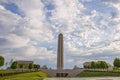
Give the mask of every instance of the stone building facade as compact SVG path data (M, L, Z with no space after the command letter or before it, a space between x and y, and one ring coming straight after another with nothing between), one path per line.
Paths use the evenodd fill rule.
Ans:
M18 64L18 69L24 69L22 68L26 69L29 69L29 64L35 64L34 61L25 61L20 60L16 61Z

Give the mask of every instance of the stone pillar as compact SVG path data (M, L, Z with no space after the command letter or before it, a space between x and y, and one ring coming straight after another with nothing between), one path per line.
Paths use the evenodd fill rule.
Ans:
M64 52L63 47L63 34L60 33L58 36L58 44L57 57L57 70L62 70L63 68L63 64L64 66L63 61L63 50Z

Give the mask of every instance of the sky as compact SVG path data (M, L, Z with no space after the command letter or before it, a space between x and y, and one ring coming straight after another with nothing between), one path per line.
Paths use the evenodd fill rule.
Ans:
M64 37L64 67L65 69L69 68L71 69L76 65L80 67L83 67L83 62L94 61L103 60L111 64L111 66L113 62L116 57L120 57L120 0L0 0L0 55L5 57L5 62L9 62L11 59L16 60L30 60L34 61L42 66L42 65L46 65L51 68L56 69L57 47L58 33L62 33Z

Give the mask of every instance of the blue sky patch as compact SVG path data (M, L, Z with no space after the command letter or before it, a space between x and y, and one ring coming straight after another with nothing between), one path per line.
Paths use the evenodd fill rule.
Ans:
M89 2L82 2L87 9L85 12L87 13L85 14L90 14L91 11L94 10L98 11L102 13L111 13L111 15L113 15L114 17L114 15L117 10L115 8L111 7L109 7L105 5L99 0L93 0Z
M4 4L4 7L8 10L9 10L14 13L20 15L22 17L26 16L24 14L19 8L16 4L12 3L8 4Z

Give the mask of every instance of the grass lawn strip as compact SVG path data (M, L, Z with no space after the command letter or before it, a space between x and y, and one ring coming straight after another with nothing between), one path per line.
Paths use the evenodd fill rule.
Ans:
M76 76L77 77L120 77L120 72L93 72L85 71L81 73Z
M42 80L44 78L49 77L46 73L39 71L40 72L35 72L27 73L19 74L12 76L10 76L0 77L0 80Z

